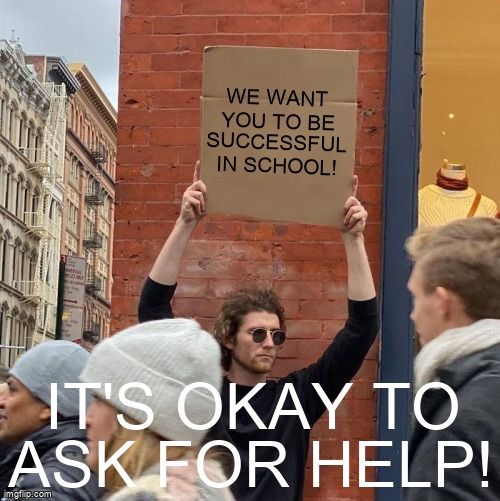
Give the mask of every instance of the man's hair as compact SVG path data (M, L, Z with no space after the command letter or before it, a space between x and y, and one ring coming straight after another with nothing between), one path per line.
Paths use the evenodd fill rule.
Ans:
M444 226L418 229L407 241L406 247L411 258L419 264L423 279L425 291L429 293L439 286L455 293L463 302L466 314L474 320L486 318L500 319L500 220L484 217L457 220Z
M222 365L224 370L229 370L231 363L231 350L226 347L225 343L232 341L234 342L235 336L240 327L244 317L249 313L259 311L263 311L278 315L281 330L285 328L284 310L276 293L271 288L259 288L255 287L237 291L231 294L225 301L214 325L214 336L221 346L222 354Z

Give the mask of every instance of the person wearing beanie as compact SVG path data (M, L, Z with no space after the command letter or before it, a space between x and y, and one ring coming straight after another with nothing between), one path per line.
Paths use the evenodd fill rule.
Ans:
M64 383L79 383L78 377L88 359L88 353L76 344L68 341L48 341L38 345L24 353L12 367L7 381L8 389L0 403L2 410L2 418L0 422L0 439L12 445L12 449L4 458L0 459L0 491L3 495L2 500L17 497L39 497L43 490L51 500L95 501L99 494L96 477L92 474L88 482L80 488L63 487L54 476L58 471L65 481L76 484L84 478L85 459L82 449L75 445L66 445L63 450L64 458L82 463L81 467L70 466L57 458L56 450L60 443L70 440L78 441L85 444L86 440L85 430L79 428L79 390L64 388ZM13 488L8 486L14 473L23 450L28 446L27 441L33 445L51 487L45 487L40 475L34 471L38 462L30 453L26 454L22 465L23 469L33 469L29 472L20 473ZM56 429L51 429L51 383L58 383L57 401L58 424Z
M149 322L130 327L101 342L93 351L80 377L82 382L102 384L93 390L95 398L87 410L87 430L89 450L87 463L94 472L99 471L99 442L104 443L106 461L130 440L133 444L119 458L120 465L136 486L127 488L123 478L114 467L105 470L107 499L114 501L129 501L175 499L187 501L205 500L216 501L229 501L233 499L228 489L215 489L204 483L198 476L196 463L198 448L207 432L187 426L178 414L178 402L183 390L192 383L206 383L219 392L223 381L220 365L220 349L217 342L193 320L180 318ZM206 389L197 387L187 393L185 404L186 414L192 423L202 424L210 421L214 413L216 403L213 393ZM168 447L168 460L187 460L187 466L168 466L166 487L161 486L160 441L190 441L190 447ZM130 429L119 422L117 416L123 414L126 422L134 425L145 422L147 415L138 405L128 405L119 390L126 385L131 385L126 395L127 400L149 407L152 412L151 421L147 429ZM212 459L204 463L205 472L212 481L222 483L225 479L220 466ZM137 383L145 385L150 391L136 387Z

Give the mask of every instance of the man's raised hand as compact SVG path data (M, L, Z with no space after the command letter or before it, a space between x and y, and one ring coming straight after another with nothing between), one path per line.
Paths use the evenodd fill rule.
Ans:
M341 232L352 236L357 236L362 235L366 225L367 216L368 216L367 212L359 200L356 198L358 189L358 178L355 174L352 178L352 194L346 201L344 208L344 216L343 227L341 228Z
M199 178L200 170L200 161L196 161L193 178L193 182L185 191L182 197L182 201L180 217L186 223L198 222L205 214L205 206L207 187Z

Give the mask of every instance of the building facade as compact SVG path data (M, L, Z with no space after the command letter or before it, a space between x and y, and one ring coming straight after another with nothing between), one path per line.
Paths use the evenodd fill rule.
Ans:
M65 111L66 93L64 85L44 84L38 80L33 65L27 64L21 45L15 40L0 40L0 169L1 173L0 224L0 362L8 366L27 348L55 335L58 274L58 262L63 196L63 162L65 127Z
M59 58L43 56L29 56L29 60L35 67L40 78L50 82L63 83L75 90L68 95L64 163L64 210L62 216L62 231L59 254L64 255L86 257L85 301L82 324L82 342L89 349L102 338L109 335L110 323L110 307L112 280L111 268L113 231L117 117L116 112L89 70L83 63L69 63L66 68L68 73L57 71Z
M82 256L86 259L85 302L80 337L83 345L89 349L103 337L109 335L112 278L111 267L114 203L114 186L116 143L116 112L87 68L82 64L67 65L60 57L26 56L17 40L0 40L0 364L11 366L19 354L47 338L60 338L57 303L60 278L60 255Z
M82 64L68 64L71 71L80 84L80 89L70 97L68 105L68 124L66 140L65 165L65 209L63 217L64 235L61 244L61 254L82 256L86 257L86 289L83 324L83 342L91 344L110 335L110 313L112 278L112 243L114 224L114 215L117 117L114 109L86 66Z

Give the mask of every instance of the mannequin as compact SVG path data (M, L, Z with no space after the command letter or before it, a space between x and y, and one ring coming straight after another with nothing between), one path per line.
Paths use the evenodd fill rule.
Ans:
M468 180L464 164L446 162L438 171L435 184L428 185L419 190L419 226L441 225L457 219L472 217L486 216L497 217L498 209L494 201L482 195L468 185Z

